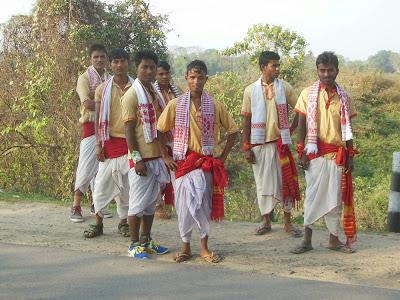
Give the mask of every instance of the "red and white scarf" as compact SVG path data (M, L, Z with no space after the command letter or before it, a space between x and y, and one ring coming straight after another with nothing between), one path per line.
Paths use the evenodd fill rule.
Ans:
M305 147L306 153L309 154L313 153L316 154L318 153L318 146L317 148L318 136L317 114L318 108L318 98L320 90L320 85L321 83L318 79L309 89L307 101L307 143ZM342 140L345 141L352 140L353 138L352 128L350 118L350 108L349 99L347 94L336 82L335 84L338 95L340 99L340 110L341 124Z
M265 96L263 89L261 78L259 78L256 82L253 88L251 98L251 131L250 140L251 144L265 144L266 113ZM275 100L278 114L280 134L281 134L282 144L291 144L292 142L290 135L287 104L285 92L282 81L276 78L274 82Z
M180 96L178 98L176 109L176 114L174 135L173 156L174 160L184 160L188 147L188 146L190 115L190 92L188 91ZM214 103L212 98L207 93L203 91L201 98L202 127L201 130L201 139L202 155L212 155L214 146Z
M89 66L87 70L87 74L89 79L89 84L90 98L93 99L94 99L95 91L96 89L100 84L108 79L109 79L110 75L105 71L104 70L103 76L100 76L96 69L91 65L92 66Z
M134 89L138 98L138 104L140 117L143 129L144 137L146 143L152 143L157 137L157 120L156 111L150 93L144 86L139 79L136 79L133 84ZM154 85L153 83L151 87L155 96L158 98L160 107L163 111L166 105L164 99L162 95L159 91L155 89ZM153 99L154 101L157 99Z
M109 140L110 139L109 130L109 126L110 114L112 98L112 85L114 76L111 76L105 83L102 93L100 106L99 121L99 133L99 137L101 141L103 146L104 146L104 142ZM134 81L134 79L129 76L128 77L128 78L132 85Z

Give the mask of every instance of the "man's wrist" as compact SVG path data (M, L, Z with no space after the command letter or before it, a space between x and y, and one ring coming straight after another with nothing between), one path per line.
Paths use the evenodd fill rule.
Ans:
M129 153L131 153L131 157L133 161L135 164L140 161L142 160L142 158L140 152L136 150L133 150Z
M252 146L249 142L245 141L244 143L243 141L243 145L242 148L244 152L250 151L252 147Z

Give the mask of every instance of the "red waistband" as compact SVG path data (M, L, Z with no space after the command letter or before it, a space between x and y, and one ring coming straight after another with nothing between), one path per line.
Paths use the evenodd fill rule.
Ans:
M82 124L82 139L86 138L95 134L95 131L94 122L87 122Z
M109 159L112 158L116 158L127 154L128 153L128 149L127 145L126 140L125 138L113 137L112 138L111 135L109 140L105 142L103 147L105 158Z

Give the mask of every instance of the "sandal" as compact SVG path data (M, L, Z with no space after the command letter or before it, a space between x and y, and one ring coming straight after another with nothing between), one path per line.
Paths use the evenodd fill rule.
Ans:
M302 237L303 235L302 231L296 228L292 225L291 226L288 230L285 225L285 229L286 233L290 235L291 237L298 238Z
M118 226L118 233L122 235L124 237L129 237L130 235L129 228L129 224L127 223L119 223Z
M337 246L333 247L328 246L327 248L330 250L339 252L347 254L351 254L356 252L356 250L351 248L351 247L344 245L346 244L340 243Z
M256 235L263 235L272 231L272 229L270 225L269 226L265 225L261 225L263 226L258 227L255 232Z
M295 254L300 254L313 250L313 247L311 245L307 246L303 245L300 245L290 251L290 253Z
M201 258L203 258L206 262L211 263L219 263L221 261L221 257L217 254L216 254L213 252L212 251L209 255L201 256Z
M87 238L93 238L98 236L103 235L103 224L96 225L90 224L89 225L89 229L88 229L84 231L84 237Z
M193 257L191 253L182 253L178 252L178 254L177 252L173 259L175 262L179 263L187 261Z

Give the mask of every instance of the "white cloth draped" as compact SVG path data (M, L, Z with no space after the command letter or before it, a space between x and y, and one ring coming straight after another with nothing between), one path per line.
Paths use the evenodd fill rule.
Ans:
M96 177L95 186L95 190L93 194L93 201L95 209L95 213L97 213L104 208L105 208L114 198L117 204L117 212L120 218L123 219L127 218L129 201L129 183L128 178L129 164L127 155L124 155L117 158L107 159L103 162L99 162L99 169Z
M255 164L252 164L253 172L256 184L257 200L261 215L269 214L275 207L278 203L282 203L282 182L280 160L277 148L276 143L267 143L267 144L256 146L252 148L256 160ZM285 212L290 212L292 208L292 201L288 201L288 205L283 208Z
M89 186L89 184L93 193L94 190L94 184L96 175L98 171L98 162L96 158L96 138L94 134L81 140L78 165L76 173L75 186L74 191L80 190L83 194L86 193Z
M308 227L322 217L325 217L326 224L330 233L337 236L339 228L342 203L341 188L342 168L337 166L335 160L329 160L319 156L318 158L311 160L308 170L305 171L305 177L307 185L306 191L306 195L304 203L304 225Z
M141 217L144 215L153 215L155 212L155 207L157 202L161 196L161 191L170 180L169 174L164 162L161 158L156 159L145 162L147 170L147 176L138 176L133 168L129 170L129 183L130 187L129 198L129 210L128 215L131 216L135 215Z
M174 192L175 194L175 206L178 217L179 229L182 240L185 243L190 242L192 231L196 223L200 231L200 239L210 235L211 210L212 200L212 190L213 186L212 181L212 174L208 172L204 172L200 169L196 169L175 180Z

